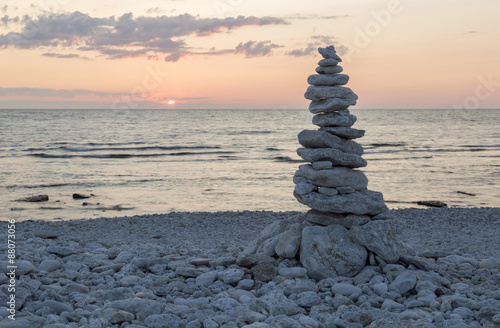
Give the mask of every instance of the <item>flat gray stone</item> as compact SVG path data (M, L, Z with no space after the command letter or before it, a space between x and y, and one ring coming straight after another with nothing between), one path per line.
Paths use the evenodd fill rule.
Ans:
M312 101L309 106L309 111L314 114L322 113L326 113L337 112L342 110L346 110L349 106L356 105L357 99L358 98L351 97L347 98L328 98L317 101Z
M343 70L342 66L338 66L320 66L315 69L317 73L322 74L332 74L341 73Z
M306 182L300 182L295 185L294 192L300 195L301 195L307 194L313 191L318 189L316 186L310 183Z
M333 167L333 164L329 161L321 161L317 162L313 162L312 164L312 167L317 170L320 170L329 169Z
M323 59L318 62L318 65L321 66L325 67L336 66L338 65L339 61L333 58L326 58L328 59Z
M55 310L58 315L59 315L63 312L72 312L74 311L73 307L69 304L68 303L64 303L53 300L45 300L42 304L42 306L46 306Z
M330 86L343 85L347 84L349 80L349 76L345 74L313 74L315 75L310 75L307 80L310 85L319 86Z
M336 98L353 99L357 101L358 97L350 88L341 86L309 86L304 96L307 99L314 101L318 101L325 98Z
M300 165L298 170L296 171L295 176L305 178L310 183L319 187L327 187L332 188L349 186L357 190L363 190L367 188L368 180L364 173L361 171L343 167L334 167L329 169L315 170L311 164Z
M394 221L392 220L375 220L377 221L372 221L362 226L356 226L351 229L349 233L350 236L354 241L370 250L380 257L385 261L389 263L396 263L399 259L399 254L397 244L397 233Z
M337 55L333 45L330 45L330 46L323 48L322 47L318 48L318 52L323 56L323 58L327 59L331 58L340 62L343 60Z
M177 316L170 314L155 314L147 317L144 321L145 325L150 328L185 328L185 322Z
M309 162L326 161L331 161L334 166L343 166L353 168L365 167L368 163L361 156L354 154L350 153L346 153L337 149L331 148L317 148L313 149L307 148L297 148L297 153L300 157Z
M321 194L328 196L334 196L338 194L339 193L337 189L333 188L323 187L318 187L318 192Z
M328 113L318 114L313 117L312 122L315 125L322 127L332 127L336 126L351 127L357 120L357 116L350 114L343 115L338 112L330 112Z
M337 190L339 194L350 194L355 192L356 190L353 188L349 186L344 186L342 187L338 187Z
M313 210L309 210L306 215L306 220L309 222L320 225L325 226L336 224L341 225L349 229L355 226L359 225L363 225L370 222L370 217L365 215L346 214L332 213L325 213Z
M362 294L362 290L358 287L350 284L344 283L337 283L331 287L331 290L333 294L341 294L339 295L349 296L355 293L359 294L360 295Z
M372 215L376 215L388 210L388 209L384 202L382 194L378 192L366 190L365 190L349 194L333 196L326 196L314 191L305 195L298 195L294 193L294 195L299 202L315 210L322 212L345 213L350 213L359 215L363 215L367 214ZM376 221L379 222L388 222L386 221Z
M344 152L359 155L363 155L363 147L356 142L351 140L347 140L324 131L314 130L306 130L301 131L298 135L298 140L300 144L306 148L334 148Z
M417 278L416 274L407 270L401 272L396 278L389 286L389 290L394 291L402 295L414 288L416 286Z
M288 230L281 234L278 240L278 243L275 249L277 255L283 258L294 258L299 250L302 233L302 225L299 223L294 223Z
M31 316L19 317L17 315L15 321L7 318L0 321L0 327L5 328L43 328L48 324L45 318L33 315L29 315Z
M41 262L38 268L40 271L51 272L52 272L62 267L63 264L60 262L56 260L46 260Z
M325 227L313 226L304 228L302 235L302 240L300 250L300 260L302 264L308 271L308 276L317 280L339 276L346 276L350 277L356 275L365 265L368 254L367 250L363 247L351 241L348 235L348 231L345 227L338 225L333 225Z
M365 130L361 130L347 127L342 127L338 126L340 127L322 127L318 130L323 131L324 131L343 138L348 139L354 139L363 137L365 134Z

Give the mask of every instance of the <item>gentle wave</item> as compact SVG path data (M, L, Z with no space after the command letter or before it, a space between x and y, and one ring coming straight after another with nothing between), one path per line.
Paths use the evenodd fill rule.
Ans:
M79 154L75 155L65 154L59 154L37 153L31 154L28 156L43 158L111 158L115 159L128 158L153 157L174 156L179 156L202 155L230 154L234 154L237 152L227 151L216 151L214 152L186 152L166 153L144 154L103 154L87 155Z
M220 149L220 146L155 146L133 147L95 147L67 146L63 146L61 147L33 148L22 150L27 152L32 151L40 151L61 150L73 152L80 152L103 151L135 151L158 150L171 150L194 149Z

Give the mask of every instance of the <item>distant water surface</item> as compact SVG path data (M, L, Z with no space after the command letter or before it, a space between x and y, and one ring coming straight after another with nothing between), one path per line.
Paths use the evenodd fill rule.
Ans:
M292 177L301 162L296 153L298 133L303 129L314 129L308 110L281 110L0 110L0 217L38 220L73 219L184 211L253 210L308 210L294 199ZM500 110L358 110L354 108L350 111L359 118L354 127L367 130L366 136L358 141L364 146L368 167L363 169L369 179L369 189L383 192L389 207L416 207L415 200L441 200L450 206L469 207L491 206L500 207ZM49 194L49 201L41 203L14 202L19 198L40 194ZM90 199L72 200L72 193L93 194Z

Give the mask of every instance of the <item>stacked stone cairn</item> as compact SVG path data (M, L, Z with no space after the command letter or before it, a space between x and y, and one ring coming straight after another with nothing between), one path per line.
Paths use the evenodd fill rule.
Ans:
M349 76L341 73L343 69L339 64L342 60L337 54L333 46L318 49L323 58L316 69L317 74L309 76L308 81L310 85L304 97L312 101L308 109L315 115L312 120L313 124L319 126L319 130L304 130L298 134L298 141L304 147L297 150L298 155L310 164L301 165L293 178L295 184L294 195L299 202L311 208L306 214L270 225L263 233L260 238L247 248L247 252L260 253L284 259L297 259L306 270L309 277L317 280L339 276L353 277L367 265L383 265L401 262L403 256L413 257L414 253L410 247L398 240L395 219L390 215L383 199L383 193L367 190L368 178L358 168L365 167L368 163L360 156L364 153L362 146L353 140L364 136L365 131L352 128L357 118L348 111L349 106L355 105L358 97L350 88L344 86L349 81Z

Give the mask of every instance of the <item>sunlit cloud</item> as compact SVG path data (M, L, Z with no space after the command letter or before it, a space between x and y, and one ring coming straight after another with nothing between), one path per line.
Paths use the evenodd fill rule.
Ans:
M80 51L93 51L112 59L131 57L153 57L157 55L163 55L166 61L176 61L187 55L196 55L184 39L178 38L190 36L207 36L228 31L246 26L259 26L279 24L288 24L284 19L273 17L265 17L243 16L222 18L201 18L186 14L174 16L142 17L134 18L131 12L118 17L98 18L79 12L60 14L45 14L35 19L23 19L24 24L20 32L11 32L0 35L0 48L14 47L24 49L66 47L74 48ZM271 44L259 44L253 46L255 52L264 52L278 46ZM252 57L252 49L246 50L241 51Z
M262 56L266 56L271 54L274 48L280 48L284 46L271 43L271 41L267 41L263 41L259 42L255 41L249 41L245 43L240 43L235 49L235 53L240 54L245 54L245 56L249 58L253 57Z
M67 59L76 58L84 58L80 56L81 55L75 54L67 54L49 53L43 53L42 56L57 58Z

